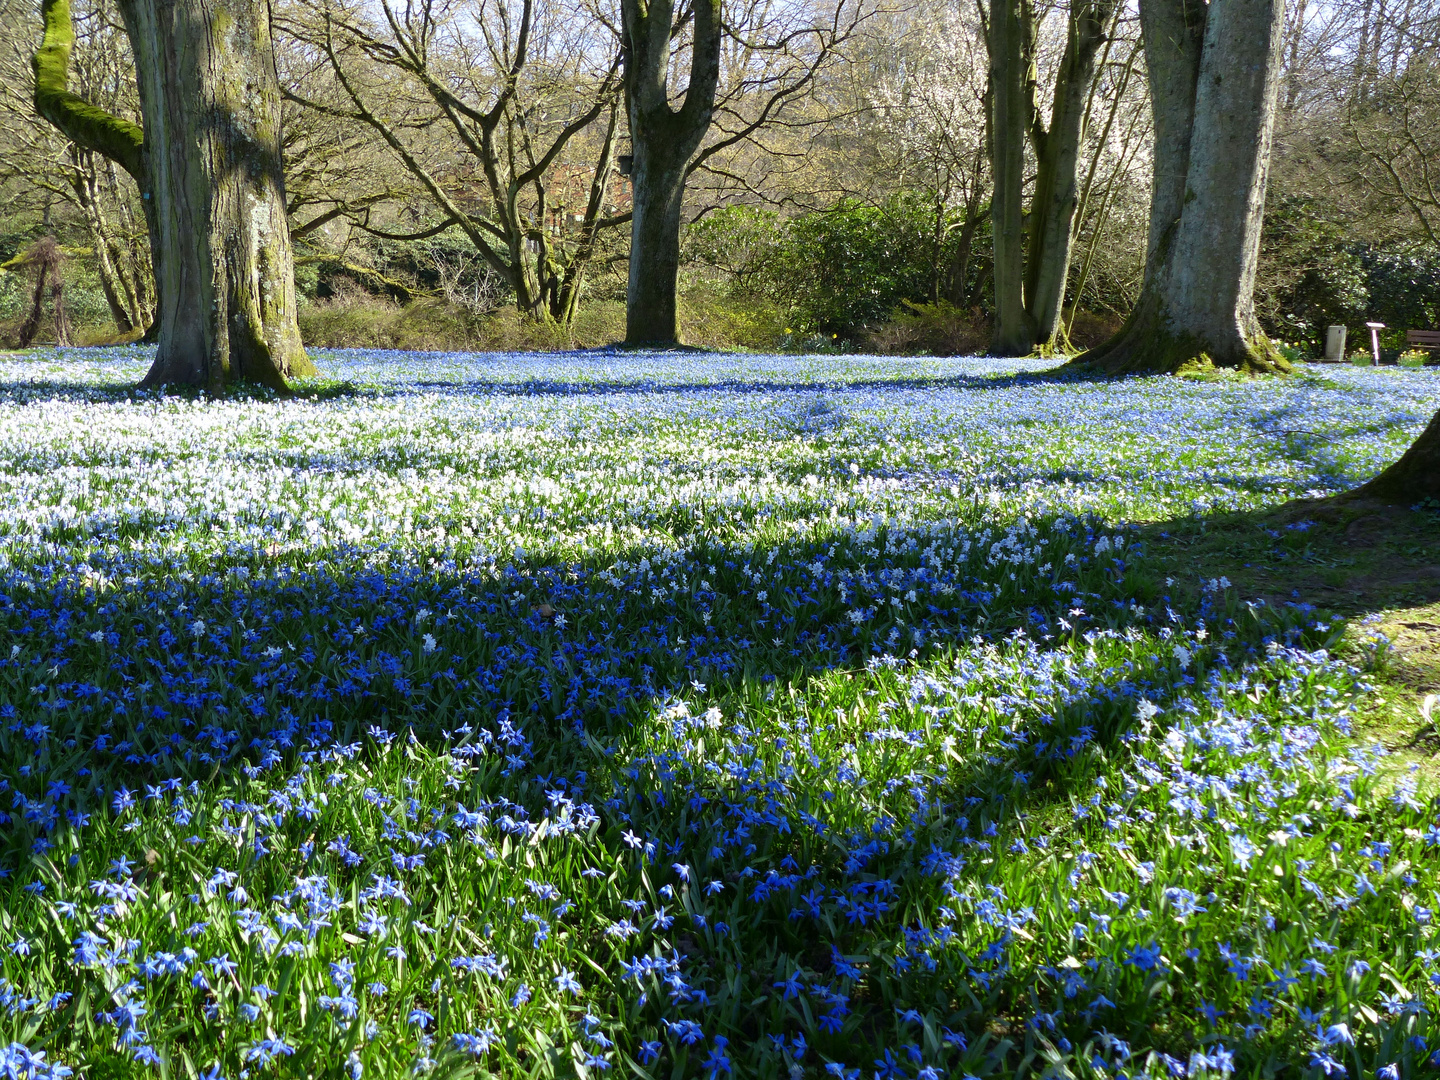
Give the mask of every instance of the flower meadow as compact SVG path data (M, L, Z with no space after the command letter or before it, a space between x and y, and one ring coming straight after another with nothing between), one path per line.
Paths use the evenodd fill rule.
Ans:
M1440 1063L1440 819L1426 792L1355 735L1368 675L1335 652L1344 625L1304 605L1266 605L1228 583L1157 572L1164 534L1138 525L1264 507L1354 486L1398 455L1440 405L1440 379L1430 372L1310 368L1285 381L1081 380L1028 361L585 354L536 356L322 353L324 377L283 402L263 394L211 401L132 391L149 355L129 348L39 353L0 362L0 956L0 1074L9 1077L866 1077L1401 1077Z

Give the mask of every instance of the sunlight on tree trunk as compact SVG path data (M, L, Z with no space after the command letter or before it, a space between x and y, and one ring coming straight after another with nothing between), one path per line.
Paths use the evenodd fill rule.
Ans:
M991 0L989 30L992 159L995 182L992 216L995 251L995 315L992 352L999 355L1026 355L1036 348L1055 349L1062 330L1060 321L1074 240L1080 152L1086 140L1086 113L1096 75L1096 56L1115 13L1115 0L1075 0L1068 15L1066 43L1057 73L1048 125L1036 99L1038 32L1035 13L1028 0ZM1037 166L1034 191L1028 216L1023 207L1026 138L1033 145Z
M280 98L270 38L268 10L254 0L122 0L121 6L134 55L145 129L150 187L158 229L151 241L161 253L156 265L159 335L158 352L144 385L183 384L217 392L234 381L252 381L283 391L287 379L313 373L298 334L291 251L280 152Z
M1140 11L1156 136L1148 257L1141 295L1125 326L1110 342L1077 358L1075 362L1114 372L1139 371L1173 372L1196 362L1256 372L1284 372L1290 368L1261 331L1254 313L1253 293L1279 76L1279 56L1283 25L1283 0L1213 0L1206 9L1178 0L1142 0Z
M1028 0L991 0L989 26L992 171L995 183L991 211L994 252L994 288L995 306L991 351L998 355L1027 355L1034 346L1034 328L1024 305L1023 287L1025 264L1024 212L1023 201L1025 133L1033 103L1027 92L1027 53L1033 52L1028 43L1034 32L1034 18Z
M1096 74L1095 58L1114 14L1115 0L1075 0L1069 14L1066 45L1057 75L1049 129L1044 129L1037 119L1031 126L1038 163L1035 193L1031 207L1028 254L1025 278L1025 304L1037 346L1048 349L1056 348L1060 331L1060 319L1074 241L1078 189L1077 176L1080 151L1086 140L1085 116Z

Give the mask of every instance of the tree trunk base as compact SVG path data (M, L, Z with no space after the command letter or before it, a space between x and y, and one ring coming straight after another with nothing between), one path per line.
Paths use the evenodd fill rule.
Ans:
M1192 374L1221 368L1251 375L1272 375L1289 374L1293 368L1264 334L1258 334L1247 340L1238 337L1226 347L1220 347L1189 334L1172 332L1163 328L1158 319L1142 316L1131 319L1111 340L1072 359L1067 366L1108 374Z
M662 352L692 354L708 354L716 350L686 344L677 339L668 341L641 342L621 341L614 344L615 349L630 352Z
M1363 486L1339 498L1379 501L1394 506L1412 506L1427 500L1440 501L1440 413L1436 414L1416 441L1401 458Z

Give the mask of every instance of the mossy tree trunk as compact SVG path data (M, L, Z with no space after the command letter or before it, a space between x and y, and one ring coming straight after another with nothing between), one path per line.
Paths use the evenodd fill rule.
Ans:
M236 381L258 382L283 391L287 379L313 372L299 339L280 147L280 96L266 6L254 0L120 0L134 57L145 129L145 147L156 228L151 241L162 253L156 264L159 335L157 355L144 383L194 385L215 392Z
M1035 330L1024 303L1025 248L1023 195L1026 133L1033 111L1033 62L1035 23L1029 0L991 0L988 30L990 115L989 132L994 192L991 203L993 246L994 315L991 348L995 355L1025 355L1033 351Z
M1068 16L1066 45L1057 73L1048 125L1041 114L1036 95L1037 26L1030 0L991 0L988 44L990 56L990 133L995 190L991 208L995 250L995 320L991 351L999 355L1028 355L1035 347L1054 348L1061 329L1060 318L1073 248L1079 156L1085 140L1087 104L1096 73L1096 56L1115 10L1116 0L1075 0ZM1030 214L1024 212L1025 145L1028 138L1035 151L1037 170Z
M1139 300L1124 328L1109 342L1077 358L1076 363L1114 372L1173 372L1194 361L1250 371L1283 372L1289 367L1260 329L1254 313L1253 293L1279 75L1279 58L1284 11L1284 0L1141 0L1141 26L1155 125L1155 162L1146 271Z
M77 145L115 161L137 181L145 211L155 282L157 356L143 384L183 384L217 392L233 381L256 381L283 390L287 378L313 372L299 341L279 139L280 99L266 6L255 0L122 0L121 9L135 62L144 128L111 115L68 91L73 29L68 0L43 0L44 38L33 58L36 109Z
M710 126L719 78L721 37L720 0L694 0L690 21L691 67L688 87L679 108L671 106L668 82L672 49L672 34L686 29L676 23L674 0L622 0L626 102L633 145L633 214L627 302L626 344L633 346L669 346L679 343L677 301L680 232L685 185L690 164Z

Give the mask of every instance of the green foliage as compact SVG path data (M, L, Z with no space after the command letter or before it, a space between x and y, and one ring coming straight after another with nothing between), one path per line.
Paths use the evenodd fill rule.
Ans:
M883 354L975 355L985 352L988 341L988 329L969 313L960 310L948 302L920 303L905 301L904 305L889 320L865 334L865 345L872 350Z
M1396 250L1366 248L1359 251L1357 257L1364 270L1370 300L1365 318L1386 323L1390 331L1382 336L1382 345L1399 349L1404 343L1404 331L1408 329L1440 329L1440 251L1417 246Z
M310 347L460 351L478 349L504 351L550 351L606 346L624 338L625 310L623 301L600 299L581 302L574 322L567 328L526 318L509 305L480 316L441 297L424 297L404 306L364 292L346 279L337 278L338 289L326 300L302 304L298 317L302 340ZM733 295L721 295L699 284L682 293L680 305L681 336L687 344L708 349L774 349L784 334L783 312L765 300Z
M1262 235L1262 256L1256 288L1256 306L1268 335L1281 340L1303 342L1318 352L1322 349L1327 325L1354 325L1364 321L1369 295L1366 270L1343 224L1326 216L1314 200L1297 196L1273 200L1267 208Z
M722 208L694 223L683 234L683 261L714 269L739 292L762 292L775 272L785 228L777 213L771 210L742 205L730 205Z
M910 191L895 195L877 206L846 199L829 209L782 220L774 212L747 207L727 207L687 229L687 254L690 260L717 270L739 292L761 297L789 312L789 330L796 341L855 340L865 328L879 326L908 303L927 304L948 292L967 295L985 264L986 245L978 238L965 283L951 283L948 278L958 248L961 222L950 212L937 224L934 202L926 192Z
M1440 252L1420 246L1383 247L1357 243L1352 224L1339 219L1310 197L1283 197L1272 200L1266 211L1260 268L1256 288L1256 307L1266 331L1274 338L1306 346L1317 355L1322 348L1327 325L1347 325L1352 341L1368 343L1365 321L1380 321L1388 326L1380 337L1383 348L1403 349L1405 330L1440 327Z
M877 208L852 201L842 202L829 212L800 216L788 222L769 283L771 293L791 305L805 329L852 335L864 325L882 321L904 301L929 299L936 257L927 208L917 198L900 196Z

